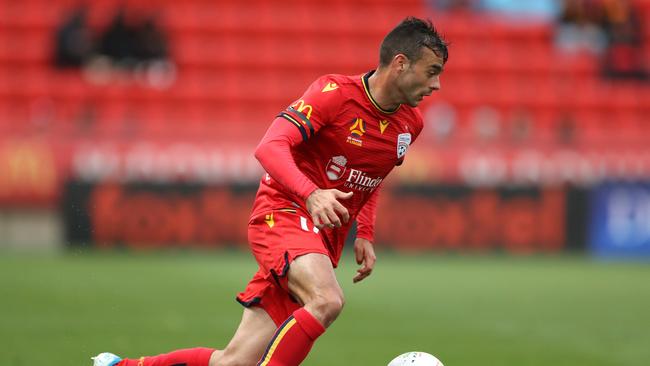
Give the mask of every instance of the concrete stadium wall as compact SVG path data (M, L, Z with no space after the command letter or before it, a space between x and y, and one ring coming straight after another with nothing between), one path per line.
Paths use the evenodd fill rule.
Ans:
M63 238L61 218L59 213L54 210L40 209L2 209L0 212L0 250L25 251L55 251L63 247Z

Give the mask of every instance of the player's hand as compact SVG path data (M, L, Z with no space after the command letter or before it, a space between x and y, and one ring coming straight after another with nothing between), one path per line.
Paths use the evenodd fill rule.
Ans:
M356 238L354 245L354 250L357 264L360 264L361 266L357 271L357 273L353 279L353 283L356 283L366 278L371 274L375 264L376 258L373 245L370 241L360 238Z
M348 199L352 196L352 192L345 193L336 189L317 189L310 194L306 201L306 207L312 218L314 224L318 229L327 228L341 227L343 223L349 222L349 211L338 201L342 199Z

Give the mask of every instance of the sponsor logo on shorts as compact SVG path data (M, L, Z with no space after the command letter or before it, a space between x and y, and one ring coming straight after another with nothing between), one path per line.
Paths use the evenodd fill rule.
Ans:
M274 228L272 227L276 224L275 223L273 216L273 213L272 213L265 215L265 222L269 227L270 228Z

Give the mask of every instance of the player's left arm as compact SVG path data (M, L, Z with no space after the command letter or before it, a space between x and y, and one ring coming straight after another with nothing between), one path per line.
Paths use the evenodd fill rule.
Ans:
M357 264L361 265L353 279L354 283L361 281L370 275L374 268L376 261L376 257L374 249L374 229L375 225L377 204L380 188L381 187L377 187L360 211L357 217L357 234L354 245L355 257ZM423 126L423 122L421 114L418 109L414 109L415 117L413 141L418 137L422 130ZM396 164L401 165L403 159Z
M377 187L360 211L357 217L357 234L354 245L355 257L357 264L361 265L353 279L353 283L359 282L369 276L373 271L376 261L376 256L374 250L374 228L375 224L377 203L379 192L379 187Z

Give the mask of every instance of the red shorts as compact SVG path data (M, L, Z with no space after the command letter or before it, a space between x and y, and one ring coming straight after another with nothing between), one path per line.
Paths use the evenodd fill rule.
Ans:
M291 262L299 256L310 253L318 253L331 256L322 241L310 218L300 211L290 210L283 211L279 210L253 218L249 223L248 230L248 240L253 254L259 265L259 269L244 291L238 294L237 301L246 307L259 306L264 309L279 327L294 311L301 307L298 301L291 296L288 289L287 271Z

